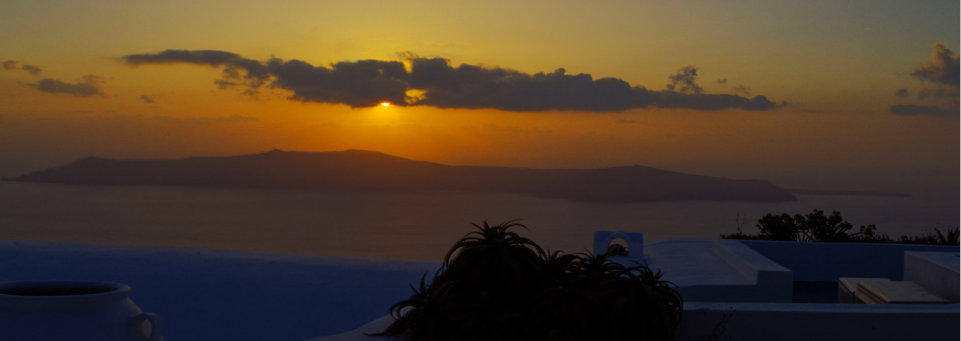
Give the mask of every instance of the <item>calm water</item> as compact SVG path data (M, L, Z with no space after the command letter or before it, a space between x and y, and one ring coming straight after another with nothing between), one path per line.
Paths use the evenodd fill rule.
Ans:
M177 188L173 187L107 187L12 183L0 182L0 238L9 239L129 245L210 248L366 257L438 260L455 240L471 229L470 223L486 219L493 222L522 217L531 230L530 235L543 246L568 251L581 251L590 247L592 231L599 229L619 229L644 232L649 241L670 238L711 238L735 231L738 214L745 218L744 231L754 233L753 222L766 212L806 212L816 208L841 211L854 225L876 223L880 231L891 235L912 234L958 226L959 209L957 192L943 198L927 197L894 198L888 197L801 196L798 202L773 203L668 202L627 204L582 203L513 195L446 192L405 193L348 193Z

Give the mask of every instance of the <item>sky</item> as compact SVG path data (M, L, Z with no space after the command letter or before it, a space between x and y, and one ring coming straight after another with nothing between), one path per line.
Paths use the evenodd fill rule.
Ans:
M157 158L254 153L273 149L314 151L365 149L440 163L555 168L587 168L637 164L697 174L769 180L786 187L859 189L913 192L947 191L957 199L959 163L958 63L959 7L958 1L422 1L414 3L391 1L25 1L7 0L0 7L0 175L12 176L69 162L82 157Z

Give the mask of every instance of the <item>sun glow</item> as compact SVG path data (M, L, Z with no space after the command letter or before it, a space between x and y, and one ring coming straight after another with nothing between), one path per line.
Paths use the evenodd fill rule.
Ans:
M389 102L384 101L379 104L382 107L388 107L392 104Z

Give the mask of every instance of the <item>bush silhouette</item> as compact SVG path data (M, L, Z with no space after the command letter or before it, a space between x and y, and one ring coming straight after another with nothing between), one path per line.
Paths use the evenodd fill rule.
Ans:
M779 240L798 240L799 236L797 228L792 217L785 213L780 215L767 214L759 220L756 226L760 232L760 236L766 239Z
M443 264L429 283L424 276L409 298L393 305L390 310L396 321L378 335L405 335L417 340L670 340L681 317L682 300L674 285L661 279L661 273L639 264L627 266L609 260L605 254L546 252L534 242L515 233L513 229L526 227L513 221L491 226L486 221L457 242L446 255Z
M860 226L855 233L852 224L844 220L840 212L834 211L827 217L822 210L816 209L806 215L796 214L792 216L785 213L778 215L768 213L758 220L755 226L759 232L758 236L739 233L720 236L724 239L752 239L788 241L825 242L859 242L952 245L959 245L959 229L949 229L945 234L934 228L935 234L928 234L920 236L902 236L898 239L894 239L884 234L877 234L877 227L873 224Z

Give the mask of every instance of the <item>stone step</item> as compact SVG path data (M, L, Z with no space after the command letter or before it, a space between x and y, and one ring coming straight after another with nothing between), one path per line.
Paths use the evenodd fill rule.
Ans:
M892 281L886 278L869 278L843 277L839 280L839 303L891 304L915 304L938 303L949 303L942 298L930 293L918 284L908 281Z

